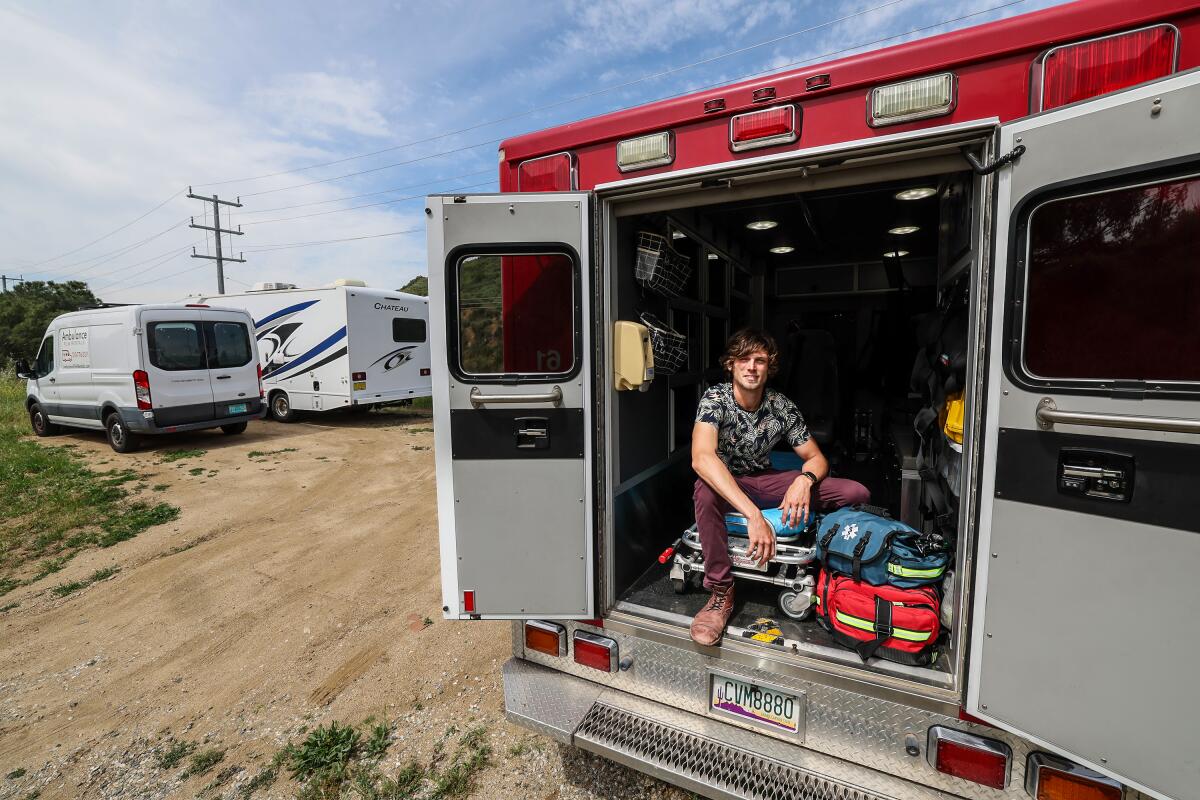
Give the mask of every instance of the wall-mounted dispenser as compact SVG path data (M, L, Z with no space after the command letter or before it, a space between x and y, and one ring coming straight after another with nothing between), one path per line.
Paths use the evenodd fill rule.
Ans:
M628 321L616 321L614 327L613 348L615 388L619 391L633 390L647 391L654 378L654 360L648 328L640 323Z

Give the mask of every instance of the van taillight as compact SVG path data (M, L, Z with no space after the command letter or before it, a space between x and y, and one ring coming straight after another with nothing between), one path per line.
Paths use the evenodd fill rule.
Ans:
M538 620L526 620L524 628L525 648L554 656L563 656L567 653L566 632L564 626L556 623Z
M260 400L264 399L265 395L263 384L262 375L262 368L261 363L256 365L257 369L257 377L259 392L259 396Z
M570 191L576 189L577 185L574 153L563 152L522 162L518 167L518 192Z
M1160 25L1152 27L1099 38L1051 49L1036 59L1032 69L1031 111L1047 110L1165 76L1175 72L1178 47L1178 30L1172 25Z
M934 726L929 729L927 741L927 760L937 771L997 789L1004 789L1007 785L1010 768L1011 748L1001 741L978 736L942 726Z
M137 370L133 374L137 404L138 409L144 410L148 410L152 408L151 397L148 372L141 370Z
M735 152L793 142L798 138L797 109L794 105L785 105L732 116L730 123L730 147Z
M1028 794L1036 800L1121 800L1124 792L1120 783L1058 756L1042 752L1034 752L1027 759L1025 788Z

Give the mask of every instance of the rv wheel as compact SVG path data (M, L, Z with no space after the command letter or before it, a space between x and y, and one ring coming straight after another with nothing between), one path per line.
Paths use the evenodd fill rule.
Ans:
M139 438L129 432L125 424L117 413L112 413L106 418L104 423L108 441L113 450L119 453L128 453L137 449L139 442Z
M29 411L31 425L34 432L38 437L44 437L56 434L59 430L59 426L49 421L44 411L38 403L35 403L30 406Z
M811 596L806 593L799 593L790 589L786 589L779 595L778 604L782 612L791 619L798 620L805 620L811 612Z
M269 411L272 418L277 421L287 423L295 421L296 415L290 405L290 400L287 394L283 391L279 391L272 395L269 406Z

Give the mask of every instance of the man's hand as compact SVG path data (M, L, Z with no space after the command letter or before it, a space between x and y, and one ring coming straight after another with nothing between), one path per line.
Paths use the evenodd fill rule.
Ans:
M811 501L812 482L806 477L802 475L794 480L785 495L779 507L783 510L783 520L786 525L791 526L806 523L808 518Z
M753 515L747 517L747 527L750 546L748 552L749 556L756 559L760 565L765 565L774 557L776 547L774 531L766 521L761 512L756 510Z

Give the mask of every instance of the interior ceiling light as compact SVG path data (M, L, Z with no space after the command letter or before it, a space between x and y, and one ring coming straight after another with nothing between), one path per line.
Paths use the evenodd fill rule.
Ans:
M894 197L899 200L917 200L927 198L936 194L936 189L932 187L917 187L906 189L899 192Z
M889 229L887 233L895 235L906 235L914 233L920 230L919 226L913 225L901 225Z
M793 252L795 248L793 246L785 245L770 248L770 252L774 254L788 254Z
M909 253L909 251L900 249L890 251L883 253L884 257L887 257L891 258L907 256Z
M778 222L771 220L758 220L750 222L746 226L748 229L756 231L763 231L772 229L778 226Z
M672 238L676 240L686 238L686 234L678 230L672 230Z
M717 260L719 259L719 255L711 252L707 254L708 261L709 260Z

